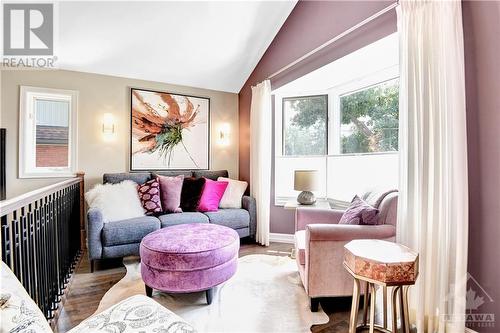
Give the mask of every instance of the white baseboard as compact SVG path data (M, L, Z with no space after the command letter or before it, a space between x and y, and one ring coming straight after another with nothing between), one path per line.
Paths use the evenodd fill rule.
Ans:
M285 243L290 244L294 244L294 235L292 234L274 233L270 233L270 242Z

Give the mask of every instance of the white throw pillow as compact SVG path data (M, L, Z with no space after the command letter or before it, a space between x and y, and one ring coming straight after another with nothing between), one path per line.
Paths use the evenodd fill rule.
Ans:
M139 198L137 190L137 184L129 179L116 184L98 184L92 189L88 191L85 195L86 200L90 208L98 208L102 214L104 222L110 222L144 216L144 211Z
M242 197L248 185L248 183L244 181L235 180L228 178L222 177L218 177L217 181L223 181L228 182L228 185L219 204L219 208L242 208Z

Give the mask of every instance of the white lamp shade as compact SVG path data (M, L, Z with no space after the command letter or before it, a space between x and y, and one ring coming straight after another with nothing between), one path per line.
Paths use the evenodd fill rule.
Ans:
M314 191L319 189L319 174L318 170L295 170L294 181L294 189L297 191Z

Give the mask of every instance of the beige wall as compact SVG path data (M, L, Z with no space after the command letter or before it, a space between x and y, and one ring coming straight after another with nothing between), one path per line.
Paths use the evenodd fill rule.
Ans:
M87 188L100 181L104 172L124 172L129 170L130 92L131 87L173 92L210 98L211 114L211 169L228 169L231 177L238 177L238 94L161 83L80 72L64 71L16 70L18 71L2 71L0 78L1 113L0 126L7 128L7 198L59 181L61 179L18 179L18 145L19 89L21 85L74 90L79 91L78 112L78 169L86 173ZM107 112L113 113L115 120L115 141L105 142L102 135L102 115ZM224 122L231 123L231 144L223 148L217 144L217 132L219 124Z

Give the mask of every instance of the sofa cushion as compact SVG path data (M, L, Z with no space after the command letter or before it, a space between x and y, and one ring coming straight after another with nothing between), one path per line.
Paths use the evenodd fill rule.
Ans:
M199 178L204 177L213 180L217 180L219 176L220 177L228 177L228 171L226 170L214 170L216 171L210 170L196 170L198 171L193 171L193 175L195 178Z
M209 212L203 213L209 218L210 222L216 224L225 226L234 229L245 228L249 227L250 217L248 211L241 209L220 209L215 212Z
M181 213L177 213L167 214L159 216L161 223L162 228L175 225L191 223L209 223L208 217L201 213L197 212L185 212Z
M140 243L143 237L156 230L160 229L160 222L157 217L147 216L105 223L103 227L102 234L103 246L111 246L135 243Z
M149 172L139 172L137 173L105 173L103 176L103 183L110 183L114 184L119 183L125 180L131 180L137 183L138 184L142 184L151 179L151 173Z
M219 205L220 208L242 208L242 198L247 188L248 183L244 181L240 181L228 178L220 177L219 176L218 181L224 181L229 183L223 195Z
M206 179L205 185L202 193L198 207L198 211L203 212L211 212L218 211L220 201L228 185L228 182L218 181L214 181L210 179Z
M140 200L143 207L146 215L155 215L163 212L160 197L160 184L158 178L153 179L148 181L143 184L139 185L137 189Z
M183 185L184 175L179 175L174 177L164 176L160 176L156 177L159 179L161 194L161 200L163 212L168 213L179 213L183 211L180 207L181 199L181 193Z
M196 212L198 207L198 206L202 193L206 180L205 178L185 178L183 184L181 194L181 208L183 212Z
M136 183L130 180L126 180L119 183L97 184L85 194L85 198L90 208L100 209L104 223L113 221L117 221L144 216L144 210L138 195Z
M298 260L301 265L305 265L305 247L306 243L305 238L305 230L301 230L296 232L294 236L295 240L295 247L296 255Z

